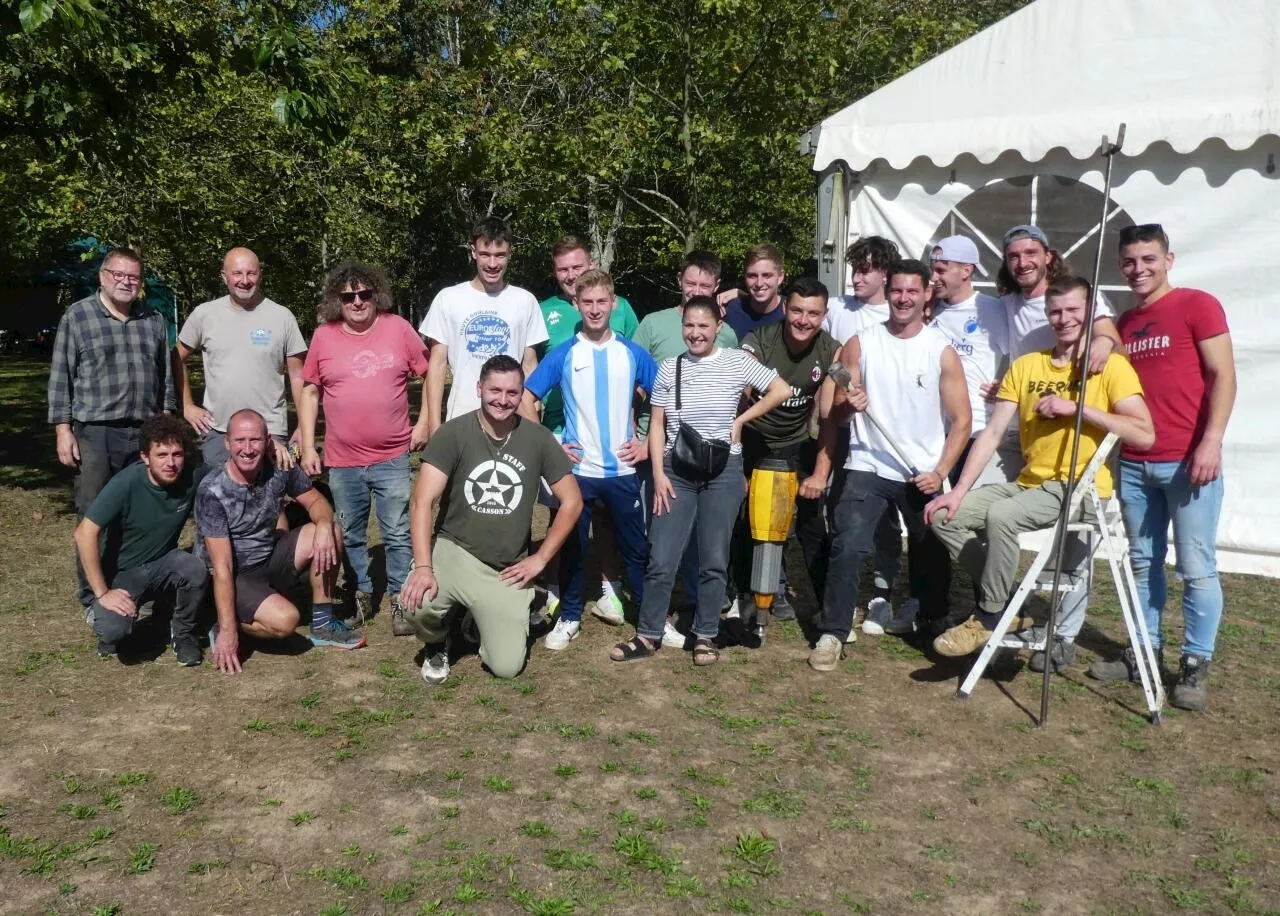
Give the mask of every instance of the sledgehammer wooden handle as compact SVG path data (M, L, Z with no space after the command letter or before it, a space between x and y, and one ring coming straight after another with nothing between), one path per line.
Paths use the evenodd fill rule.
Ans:
M861 412L888 443L904 466L908 469L913 477L918 477L921 473L913 464L894 438L876 418L869 408ZM853 380L847 368L839 361L834 361L828 369L828 374L842 387L848 390Z

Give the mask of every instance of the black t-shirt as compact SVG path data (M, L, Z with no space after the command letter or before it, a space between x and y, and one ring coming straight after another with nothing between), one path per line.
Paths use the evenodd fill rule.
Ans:
M776 409L752 422L749 427L761 435L770 447L781 447L800 443L809 438L808 422L815 395L841 346L826 330L820 330L801 354L793 356L786 346L784 324L778 323L758 328L743 339L739 348L756 357L766 366L774 369L791 388L792 395Z
M536 502L541 477L553 484L571 472L571 463L552 433L544 426L519 418L506 441L491 439L479 424L479 411L472 411L444 423L429 441L422 460L443 472L449 480L439 510L437 536L446 538L491 567L499 570L521 560L528 553L533 507Z

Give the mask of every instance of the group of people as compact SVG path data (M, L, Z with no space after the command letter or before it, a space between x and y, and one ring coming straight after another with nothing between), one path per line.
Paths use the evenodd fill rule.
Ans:
M347 262L325 277L317 329L308 346L291 312L262 295L259 259L245 248L227 252L222 273L229 294L193 310L170 354L163 320L138 299L142 259L120 248L104 260L97 293L70 306L59 325L48 391L60 462L79 469L75 490L81 601L107 657L130 635L144 601L164 594L172 606L172 645L181 664L200 664L199 621L212 582L211 654L218 670L240 671L240 634L279 639L299 628L296 590L311 591L310 640L344 650L364 645L364 622L376 612L366 532L373 510L384 546L391 631L423 642L422 678L435 685L448 678L451 641L470 639L493 675L513 677L525 666L532 628L551 615L543 646L564 651L581 632L584 611L620 626L628 592L636 610L636 632L609 652L615 662L649 659L664 647L691 650L695 665L715 664L729 633L752 633L751 541L744 500L752 471L768 458L784 461L799 479L794 530L819 607L809 665L834 671L852 640L863 565L871 559L875 580L861 632L924 635L941 656L966 656L986 645L1016 586L1019 533L1049 527L1060 514L1069 476L1082 366L1087 374L1076 478L1109 432L1121 440L1119 495L1149 633L1161 650L1167 525L1173 522L1186 628L1172 702L1201 710L1223 601L1213 550L1222 494L1221 444L1236 389L1230 339L1222 305L1206 292L1171 287L1169 239L1156 224L1123 229L1117 254L1135 301L1121 317L1067 265L1038 226L1015 226L1004 235L998 299L974 290L979 249L963 235L941 239L922 263L879 236L860 239L847 250L853 295L835 298L813 277L787 281L780 252L764 243L746 253L742 287L721 291L721 261L708 251L689 252L677 275L681 303L640 320L578 237L561 238L551 252L559 294L543 302L505 280L514 239L502 220L485 218L471 232L474 277L438 293L418 330L396 314L384 272ZM1053 643L1031 657L1033 669L1071 665L1088 595L1086 588L1067 594ZM1137 679L1138 664L1129 650L1091 665L1090 674L1106 680ZM975 608L950 609L951 562L960 562L975 582ZM677 579L694 607L689 633L671 611ZM902 552L905 522L908 600L895 609L892 598ZM550 507L550 525L535 550L530 530L537 501ZM203 356L204 397L195 403L187 363L194 352ZM785 573L773 601L773 617L794 617ZM177 549L180 530L195 512L195 555ZM424 378L417 421L412 421L407 383ZM337 613L338 573L345 567L349 614ZM298 427L288 435L285 379L298 409ZM588 557L599 560L599 593L584 580ZM1104 499L1114 488L1106 466L1093 482ZM312 483L327 468L332 504ZM1063 575L1085 576L1083 555ZM1014 622L1034 642L1035 620ZM408 456L422 449L416 483Z

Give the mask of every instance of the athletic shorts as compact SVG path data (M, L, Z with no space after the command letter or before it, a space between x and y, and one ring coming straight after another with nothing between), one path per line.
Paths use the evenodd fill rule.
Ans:
M264 601L274 595L286 596L301 584L309 579L309 569L297 570L294 561L297 543L303 529L297 527L277 538L270 559L256 566L238 571L235 578L235 608L238 619L243 623L249 623L253 621L257 611Z

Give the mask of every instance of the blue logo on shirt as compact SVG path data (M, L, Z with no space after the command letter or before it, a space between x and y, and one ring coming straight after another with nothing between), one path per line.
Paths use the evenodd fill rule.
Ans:
M506 352L511 335L511 328L504 319L494 313L479 313L472 316L463 327L462 336L466 343L467 352L479 356L487 357Z
M964 325L964 332L967 334L972 334L979 330L980 324L976 318L969 318Z
M271 345L271 339L272 335L270 329L261 328L250 331L250 341L254 346L267 347Z

